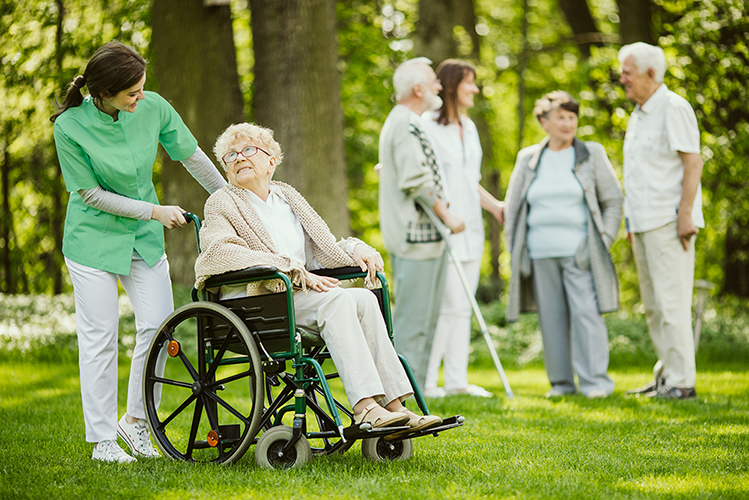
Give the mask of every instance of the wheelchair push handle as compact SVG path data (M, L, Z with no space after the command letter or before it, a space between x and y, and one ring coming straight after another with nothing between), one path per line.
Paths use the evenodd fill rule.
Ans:
M199 218L194 214L190 212L183 212L182 214L188 224L191 222L195 222L198 227L200 224Z

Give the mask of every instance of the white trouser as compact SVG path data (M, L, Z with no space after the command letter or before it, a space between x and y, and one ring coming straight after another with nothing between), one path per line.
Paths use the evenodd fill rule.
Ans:
M440 363L444 362L443 373L445 390L450 391L463 389L468 386L467 371L470 343L470 333L472 309L471 303L459 275L454 262L450 261L448 265L442 302L429 362L425 388L429 389L437 386ZM480 275L480 260L461 262L472 294L476 292Z
M369 290L358 288L344 288L336 287L326 292L300 291L294 293L296 326L320 334L324 340L343 383L347 396L352 407L362 399L372 397L379 401L383 406L396 399L404 400L412 394L413 390L403 367L391 342L375 295Z
M672 222L660 228L642 233L633 233L633 250L638 272L642 303L644 307L650 335L653 342L659 359L663 365L663 374L667 384L682 388L694 388L696 376L695 353L691 311L694 277L695 253L694 245L696 237L691 239L689 249L685 251L678 236L677 222Z
M169 267L165 254L152 268L134 251L129 275L119 275L85 266L65 258L74 289L82 400L87 442L96 442L116 439L116 429L118 418L117 398L118 376L118 329L119 315L117 279L121 283L129 298L135 314L136 336L131 365L128 387L127 414L135 418L145 418L142 387L142 374L146 354L153 336L162 322L173 310L172 290L169 275ZM157 369L157 374L163 373L163 361Z

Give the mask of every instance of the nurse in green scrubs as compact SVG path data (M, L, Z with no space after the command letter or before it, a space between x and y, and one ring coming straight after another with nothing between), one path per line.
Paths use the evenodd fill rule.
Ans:
M69 197L63 242L63 251L74 288L83 410L87 441L95 443L92 459L121 463L136 461L117 444L118 434L136 456L160 456L151 443L145 420L141 378L146 351L158 326L173 310L172 292L164 246L163 228L180 227L186 223L181 206L160 206L152 181L152 169L160 142L173 161L180 161L210 194L224 186L225 182L172 106L158 94L144 90L147 63L133 49L117 42L109 42L96 51L82 74L74 79L58 112L52 117L56 147ZM137 334L130 371L126 412L118 422L117 393L118 280L126 291L135 312ZM88 87L89 95L84 98L80 89Z

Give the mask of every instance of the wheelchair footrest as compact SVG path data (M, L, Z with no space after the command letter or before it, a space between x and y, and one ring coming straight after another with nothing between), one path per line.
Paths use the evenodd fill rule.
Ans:
M420 437L428 435L432 435L437 436L440 432L462 426L466 418L460 415L455 416L444 419L441 425L407 434L394 439L394 441Z
M362 424L356 424L343 429L343 434L346 440L352 440L373 438L386 436L396 432L407 430L409 426L397 426L372 428L369 424L366 423Z

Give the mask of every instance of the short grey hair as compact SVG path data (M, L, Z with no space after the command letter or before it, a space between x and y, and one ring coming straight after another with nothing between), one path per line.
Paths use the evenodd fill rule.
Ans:
M393 78L393 83L396 94L396 101L411 95L414 85L427 83L428 74L424 68L431 68L432 61L425 57L416 57L402 63L395 71Z
M214 146L214 153L220 165L226 170L227 168L222 159L225 154L233 147L235 143L242 143L246 145L252 145L263 149L272 156L276 156L277 164L280 164L283 158L283 153L279 144L274 139L272 130L252 123L246 123L232 124L218 137Z
M654 73L654 79L656 83L663 83L666 67L666 63L664 51L660 47L641 42L636 42L622 47L618 53L618 59L621 64L631 55L633 58L636 66L641 73L645 73L649 69L653 69Z

